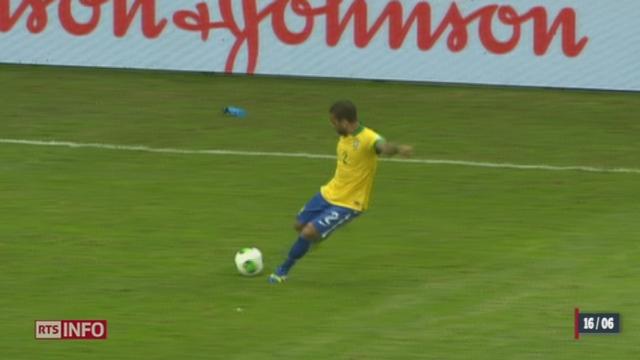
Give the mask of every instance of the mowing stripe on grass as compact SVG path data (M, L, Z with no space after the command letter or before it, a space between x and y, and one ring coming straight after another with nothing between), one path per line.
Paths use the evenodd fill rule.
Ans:
M0 138L0 143L39 146L46 146L76 148L90 148L125 151L135 151L155 153L198 155L222 155L264 157L282 157L316 159L335 159L334 155L303 153L271 152L242 151L232 150L220 150L212 149L208 150L165 148L156 148L140 145L125 145L94 143L80 143L65 141L45 140L4 139ZM417 164L440 165L451 165L477 167L505 169L530 170L555 171L573 171L603 173L617 173L640 174L640 169L634 168L604 168L588 166L562 166L517 164L451 160L434 159L381 158L381 161Z

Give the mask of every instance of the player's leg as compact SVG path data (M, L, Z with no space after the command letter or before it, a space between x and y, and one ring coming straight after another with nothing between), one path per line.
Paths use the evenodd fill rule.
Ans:
M276 275L281 276L286 276L296 262L304 256L309 250L313 242L321 241L321 236L319 232L315 227L315 226L312 222L304 225L301 230L297 239L292 246L285 261L276 269Z
M291 249L288 257L282 265L278 269L280 274L286 276L294 265L299 260L307 253L310 248L312 243L321 241L329 237L332 232L345 225L360 214L356 211L346 208L329 205L322 213L310 222L305 225L301 231L298 239L294 244Z
M270 282L281 282L285 280L287 275L296 262L302 258L308 251L312 242L317 242L328 238L333 231L345 225L359 215L360 213L351 209L335 206L329 204L322 213L304 226L301 231L298 239L291 248L287 258L283 263L270 278Z
M277 270L276 273L286 277L292 266L310 250L312 244L320 241L323 238L312 221L295 227L299 234L298 238L291 248L287 258Z
M316 228L316 224L315 226L313 222L310 222L305 225L299 233L301 238L308 240L310 242L316 242L321 240L322 238L320 233Z
M326 202L320 193L316 193L301 209L296 216L296 220L293 227L295 231L299 234L308 223L320 215L326 208L331 205L327 202Z
M269 278L269 282L276 283L284 281L289 270L297 260L306 254L310 247L312 239L308 239L302 236L302 233L305 228L313 219L317 217L331 205L324 200L324 199L319 192L313 197L311 198L299 212L296 217L296 222L294 225L294 229L298 233L298 237L291 247L286 259L275 271Z
M360 212L347 208L336 206L331 206L309 224L310 226L303 229L302 233L314 239L314 241L322 241L326 239L336 230L344 226L360 215Z

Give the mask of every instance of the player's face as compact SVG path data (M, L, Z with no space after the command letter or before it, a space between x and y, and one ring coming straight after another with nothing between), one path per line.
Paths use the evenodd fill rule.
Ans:
M330 119L330 121L337 133L342 136L345 136L349 134L348 129L348 122L345 120L340 120L336 118L334 114L331 114Z

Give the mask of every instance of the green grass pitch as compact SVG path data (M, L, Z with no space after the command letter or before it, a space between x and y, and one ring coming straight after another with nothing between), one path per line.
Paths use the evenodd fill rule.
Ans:
M315 249L294 270L285 286L268 286L265 276L280 262L295 238L292 226L296 212L334 172L334 161L319 159L152 153L84 148L48 147L0 143L0 359L636 359L640 351L640 246L640 174L533 170L386 162L380 164L370 211ZM444 159L482 162L639 169L640 94L501 88L438 86L377 82L216 76L201 74L35 67L1 65L0 70L0 138L134 145L162 148L334 153L337 138L328 121L327 109L334 99L350 98L359 106L361 119L390 140L414 145L418 159ZM108 341L34 341L33 321L37 319L108 319ZM588 311L621 312L622 334L573 340L573 307ZM265 253L266 275L246 279L236 273L232 259L236 249L255 245ZM233 104L246 107L251 115L241 120L222 116L220 108Z

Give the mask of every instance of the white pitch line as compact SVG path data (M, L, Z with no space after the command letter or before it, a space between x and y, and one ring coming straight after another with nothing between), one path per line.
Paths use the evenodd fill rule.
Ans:
M8 139L0 138L0 144L11 144L76 148L90 148L125 151L136 151L154 153L205 155L259 156L319 159L334 159L337 157L330 155L303 153L269 152L225 150L196 150L169 148L156 148L140 145L123 145L96 143L78 143L69 141ZM572 171L602 173L617 173L640 174L640 169L634 168L605 168L586 166L563 166L541 165L532 165L505 163L497 163L453 160L427 159L381 158L381 161L404 163L439 165L451 165L477 167L506 169L529 170L558 171Z

